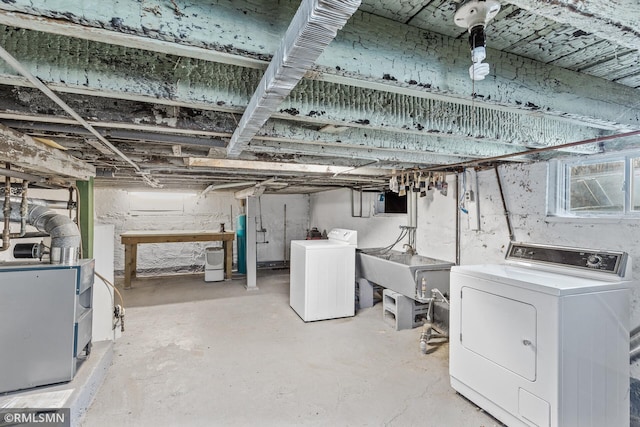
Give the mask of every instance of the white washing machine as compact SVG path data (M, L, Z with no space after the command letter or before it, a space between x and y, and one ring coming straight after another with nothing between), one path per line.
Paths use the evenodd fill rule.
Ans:
M630 422L629 395L629 342L631 261L626 253L515 243L510 245L505 264L457 266L451 268L450 369L451 386L457 391L509 426L581 427L628 426Z
M291 241L290 277L290 305L304 322L354 316L355 312L355 253L357 242L357 232L353 230L333 229L328 235L328 240L303 240Z

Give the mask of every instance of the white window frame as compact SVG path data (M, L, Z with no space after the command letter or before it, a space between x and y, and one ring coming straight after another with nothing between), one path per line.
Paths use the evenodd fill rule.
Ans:
M587 157L550 160L548 170L547 211L547 217L570 218L640 218L640 210L632 210L632 197L634 189L632 160L640 157L640 150L634 151L600 155L591 155ZM615 162L616 161L624 161L624 204L622 212L587 212L575 213L567 209L567 197L570 185L568 172L571 167L601 163Z

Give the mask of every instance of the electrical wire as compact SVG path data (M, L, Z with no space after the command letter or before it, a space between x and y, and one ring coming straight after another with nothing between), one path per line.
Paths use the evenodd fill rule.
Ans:
M95 275L102 280L102 281L107 287L111 286L120 299L120 309L115 304L115 299L113 295L110 291L111 296L113 311L113 315L116 319L112 326L114 330L118 325L119 322L121 332L125 331L124 319L125 315L124 300L122 295L113 283L100 274L94 271Z
M115 300L114 293L111 293L110 290L110 285L105 280L100 277L99 277L104 285L105 285L108 291L111 298L111 305L113 309L115 306ZM96 273L94 271L94 274L98 274Z
M123 308L125 307L124 302L122 295L113 283L112 283L98 272L94 272L94 274L102 280L106 285L111 286L114 290L114 291L118 296L120 300L121 305ZM115 301L112 301L112 302L115 307Z

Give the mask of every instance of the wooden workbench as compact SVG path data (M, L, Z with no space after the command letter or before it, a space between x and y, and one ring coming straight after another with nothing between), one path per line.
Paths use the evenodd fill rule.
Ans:
M219 241L223 242L225 262L224 268L226 279L232 279L232 266L233 248L232 246L235 235L235 231L222 232L203 230L196 231L194 230L175 230L173 231L128 231L121 234L121 243L125 245L125 289L130 288L132 279L136 278L137 260L137 245L141 243L162 243L185 242Z

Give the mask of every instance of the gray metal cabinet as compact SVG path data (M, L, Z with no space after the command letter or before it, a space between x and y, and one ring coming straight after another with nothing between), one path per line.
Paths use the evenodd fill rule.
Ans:
M78 364L78 356L90 350L92 323L92 292L94 277L94 260L79 260L75 265L58 265L33 263L0 267L0 393L67 381L74 378Z

